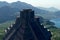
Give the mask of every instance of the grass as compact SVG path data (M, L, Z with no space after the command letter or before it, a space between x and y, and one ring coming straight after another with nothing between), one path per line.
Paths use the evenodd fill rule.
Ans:
M10 25L14 23L14 21L7 21L7 22L0 24L0 40L2 40L5 33L4 30L10 26Z
M52 40L60 40L60 29L59 28L57 29L51 29L49 30L53 33L52 36Z

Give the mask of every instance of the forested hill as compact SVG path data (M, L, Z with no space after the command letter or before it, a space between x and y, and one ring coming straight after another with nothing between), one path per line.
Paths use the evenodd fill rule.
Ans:
M40 14L45 13L47 13L47 11L40 9L37 8L29 4L22 2L19 1L11 3L4 2L0 2L0 23L10 20L15 19L18 14L19 16L19 13L17 12L19 12L23 9L32 9L37 13L42 13ZM38 11L37 12L37 10L38 10ZM45 12L42 12L43 11Z
M58 12L53 12L40 8L42 7L38 8L33 6L29 4L22 2L18 1L16 2L10 3L4 2L0 2L0 23L10 20L16 19L16 16L18 16L20 11L23 9L33 9L34 10L36 15L39 16L41 16L48 19L57 18L59 17L60 12L56 11ZM56 14L57 14L57 15L56 16Z

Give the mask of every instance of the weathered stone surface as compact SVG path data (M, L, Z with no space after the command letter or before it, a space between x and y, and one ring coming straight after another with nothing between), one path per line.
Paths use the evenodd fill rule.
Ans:
M8 31L3 39L4 40L51 40L51 32L49 30L48 32L46 28L44 28L44 26L40 24L39 19L37 16L35 19L34 15L34 11L33 11L30 9L24 9L24 10L20 12L20 17L17 18L15 23L11 29L9 30Z

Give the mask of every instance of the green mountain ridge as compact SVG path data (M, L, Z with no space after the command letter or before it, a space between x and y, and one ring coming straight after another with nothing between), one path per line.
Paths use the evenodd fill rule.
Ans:
M20 12L22 9L33 9L35 11L35 14L38 14L37 16L42 16L42 17L45 17L47 19L59 18L60 16L56 16L60 14L60 12L57 11L57 12L51 12L51 11L47 11L47 10L40 9L29 4L23 2L20 2L21 1L13 2L14 3L0 2L0 18L1 20L0 20L0 23L5 22L5 21L12 20L12 19L15 19L17 15L20 15L17 12ZM59 12L57 13L57 12ZM16 14L18 14L16 15ZM56 15L56 14L58 14Z

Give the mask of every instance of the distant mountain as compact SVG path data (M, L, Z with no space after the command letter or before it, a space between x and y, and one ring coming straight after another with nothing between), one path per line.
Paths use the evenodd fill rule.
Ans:
M33 6L30 4L29 4L22 2L19 1L11 3L11 7L17 8L21 10L24 9L32 9L36 12L34 13L43 14L44 14L48 12L48 11L41 9L38 8Z
M10 4L10 6L15 8L19 8L20 10L28 8L29 10L29 8L33 8L33 6L29 4L23 2L17 1L18 2L14 2Z
M54 7L47 8L39 7L38 8L49 11L50 12L56 12L60 10Z
M23 9L31 9L35 11L36 16L41 16L47 19L55 18L55 16L54 12L49 11L47 10L43 10L45 9L35 7L29 4L22 2L18 1L16 2L10 3L4 2L0 2L0 23L3 22L10 20L15 19L18 14L19 16L19 12ZM52 8L51 7L51 9L52 9Z
M45 9L52 12L60 11L59 10L59 9L52 7Z
M22 2L18 1L16 2L10 3L4 2L0 2L0 20L1 18L0 22L2 22L16 18L17 15L15 15L23 9L33 9L34 10L36 14L44 14L49 12L41 9L39 9L29 4Z
M10 4L4 1L2 3L0 0L0 7L1 7L9 5Z
M60 18L60 11L58 11L54 13L57 17L58 18Z
M15 13L20 11L18 10L20 9L9 7L11 6L3 6L5 7L1 7L0 10L0 23L8 20L14 19L16 15Z

